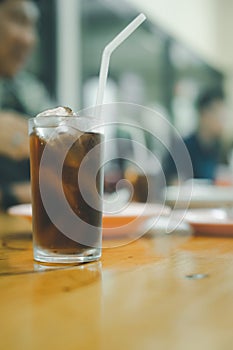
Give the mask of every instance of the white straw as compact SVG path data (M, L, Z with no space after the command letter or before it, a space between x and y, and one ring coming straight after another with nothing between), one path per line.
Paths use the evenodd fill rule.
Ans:
M111 55L115 49L127 39L145 20L146 16L142 13L139 15L124 29L108 44L106 46L104 49L102 56L100 71L99 78L99 84L97 94L96 107L95 112L95 116L100 119L101 110L100 106L103 104L104 96L105 89L108 75L109 65Z

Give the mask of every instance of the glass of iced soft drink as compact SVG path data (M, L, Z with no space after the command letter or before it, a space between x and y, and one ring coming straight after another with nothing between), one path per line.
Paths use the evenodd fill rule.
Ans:
M34 259L41 262L50 263L65 263L86 262L96 260L101 256L102 197L103 185L103 176L101 168L103 135L97 122L94 118L77 116L68 108L59 107L53 110L44 112L29 121L31 177L33 221L33 239Z

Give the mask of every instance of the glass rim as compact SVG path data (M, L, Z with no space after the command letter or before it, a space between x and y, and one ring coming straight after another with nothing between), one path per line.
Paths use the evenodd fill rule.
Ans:
M94 121L98 121L98 118L88 115L71 115L73 116L65 115L50 115L48 116L37 116L29 118L28 121L41 120L47 120L47 121L51 118L65 120L71 120L84 119L88 119Z

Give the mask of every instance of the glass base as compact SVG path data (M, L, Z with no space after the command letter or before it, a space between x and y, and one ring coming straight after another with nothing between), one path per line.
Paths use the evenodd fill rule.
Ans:
M101 255L101 249L99 248L87 248L81 252L80 253L68 254L62 253L62 254L58 252L55 253L51 251L39 248L34 248L34 260L45 263L56 264L82 263L94 261L100 259Z

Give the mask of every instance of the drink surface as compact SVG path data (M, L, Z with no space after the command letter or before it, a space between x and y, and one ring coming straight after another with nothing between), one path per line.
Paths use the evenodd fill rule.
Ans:
M46 250L54 254L76 254L81 253L89 247L101 247L101 237L102 215L101 201L100 197L102 190L102 170L98 171L94 182L93 180L93 173L100 167L101 157L101 152L100 147L96 147L102 142L102 135L98 133L87 132L81 133L78 130L71 135L65 132L58 133L56 137L46 139L40 136L42 131L35 128L30 136L30 148L33 218L33 229L34 243L38 249ZM51 218L46 209L46 206L42 199L40 187L42 187L55 209L55 215ZM79 219L75 225L71 222L64 211L64 196L72 211ZM58 177L59 169L57 169L61 155L65 154L64 162L62 168L62 178ZM82 161L86 162L85 170L82 174L81 189L78 177ZM45 151L47 155L48 161L40 168L41 159ZM91 198L91 204L86 201L86 198ZM61 224L66 229L60 231ZM66 235L66 230L69 231L69 235ZM44 130L44 134L48 131ZM60 183L62 179L62 187Z

